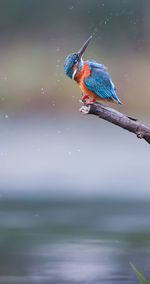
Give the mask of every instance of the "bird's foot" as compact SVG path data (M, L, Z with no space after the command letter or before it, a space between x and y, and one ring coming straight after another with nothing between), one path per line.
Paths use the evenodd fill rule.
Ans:
M97 101L95 99L91 99L87 101L86 104L87 105L91 103Z
M82 96L81 100L83 101L84 99L88 98L88 95L83 95L85 96Z

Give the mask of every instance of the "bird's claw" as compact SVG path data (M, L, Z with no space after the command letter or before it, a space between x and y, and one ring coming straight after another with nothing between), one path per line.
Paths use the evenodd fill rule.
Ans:
M82 102L87 98L89 98L88 95L83 95L81 99L82 101Z
M87 101L84 103L87 105L93 104L92 103L96 101L93 99L91 99Z

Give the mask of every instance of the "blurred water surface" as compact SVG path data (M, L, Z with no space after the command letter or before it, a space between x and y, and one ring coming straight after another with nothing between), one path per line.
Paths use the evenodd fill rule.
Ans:
M103 200L81 201L82 200L71 201L39 200L36 198L35 200L27 199L1 200L0 209L0 283L20 284L25 283L71 283L119 283L137 283L136 278L129 264L131 262L135 264L150 281L149 265L150 261L150 202L107 201Z
M51 197L61 198L65 196L68 198L76 197L99 196L122 198L121 197L146 199L150 197L149 190L150 185L149 178L149 145L143 140L137 139L136 136L122 129L91 115L83 115L78 112L79 104L76 107L76 115L66 115L50 110L49 114L30 115L26 115L22 117L11 114L6 118L5 115L1 115L0 134L0 193L2 196L11 195L14 197L15 192L19 196L35 193L42 195L46 192ZM146 122L148 126L150 123Z

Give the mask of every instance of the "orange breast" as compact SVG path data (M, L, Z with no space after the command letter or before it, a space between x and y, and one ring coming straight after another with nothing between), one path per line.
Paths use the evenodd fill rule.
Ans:
M80 88L84 95L88 95L90 98L95 99L99 98L99 97L96 93L92 91L87 88L86 87L84 83L84 78L88 77L90 75L90 71L87 63L85 62L83 62L80 70L75 76L74 79L78 84ZM78 66L78 62L74 67L74 71L77 70Z

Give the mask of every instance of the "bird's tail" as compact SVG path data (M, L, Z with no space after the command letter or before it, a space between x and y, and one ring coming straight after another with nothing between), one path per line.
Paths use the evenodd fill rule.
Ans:
M113 101L118 104L124 104L116 97L117 98L112 97Z

